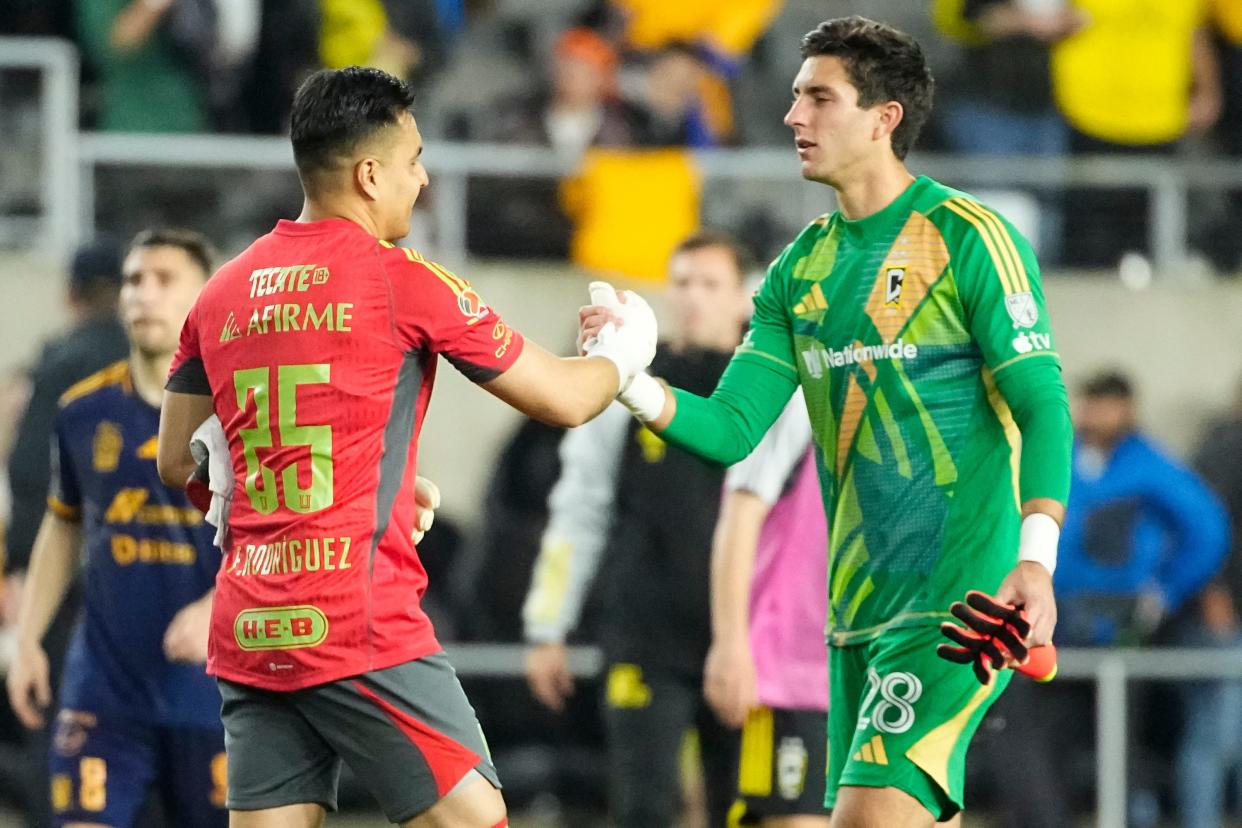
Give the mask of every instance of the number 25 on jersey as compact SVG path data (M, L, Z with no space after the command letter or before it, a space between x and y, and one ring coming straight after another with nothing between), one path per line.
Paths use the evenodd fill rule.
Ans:
M272 514L282 502L291 511L304 514L321 511L333 503L332 431L330 425L298 425L297 420L297 395L300 386L329 383L330 364L283 365L275 368L278 419L276 424L280 447L308 446L310 462L310 486L299 486L299 462L291 462L276 470L259 460L259 449L274 449L274 438L271 420L272 368L264 367L236 370L233 376L238 408L248 414L253 399L254 427L239 429L246 465L245 488L253 508L261 514ZM281 492L278 496L276 480L279 473Z

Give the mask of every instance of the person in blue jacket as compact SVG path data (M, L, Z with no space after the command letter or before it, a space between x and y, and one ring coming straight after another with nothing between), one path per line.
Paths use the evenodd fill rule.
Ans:
M1203 589L1219 570L1228 549L1229 525L1222 503L1201 478L1142 432L1137 425L1133 387L1127 377L1117 372L1104 372L1084 383L1075 410L1076 435L1072 482L1066 520L1060 539L1055 585L1059 601L1058 642L1065 645L1096 646L1142 643L1158 624Z

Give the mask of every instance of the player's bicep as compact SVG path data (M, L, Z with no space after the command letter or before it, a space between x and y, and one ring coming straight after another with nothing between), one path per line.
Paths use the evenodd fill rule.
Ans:
M1029 244L1015 229L996 214L976 202L965 199L953 199L945 207L956 215L959 235L953 247L952 266L970 333L981 349L985 361L994 373L1028 359L1046 359L1059 363L1036 258Z
M72 455L62 435L59 421L53 431L50 448L51 458L51 472L47 503L48 511L67 521L78 521L80 517L80 488Z
M172 362L165 387L169 390L189 394L210 394L211 390L201 353L198 332L198 306L197 302L192 308L182 328L177 349Z
M195 462L190 452L190 442L195 429L214 413L212 397L207 395L166 390L162 402L158 436L157 467L161 480L167 485L178 489L184 486L195 467Z

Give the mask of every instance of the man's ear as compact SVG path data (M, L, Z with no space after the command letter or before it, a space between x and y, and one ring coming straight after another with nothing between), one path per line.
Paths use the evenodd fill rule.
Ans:
M357 162L354 166L354 183L360 193L373 201L379 199L379 184L378 180L380 163L376 158L366 157Z
M904 107L897 101L889 101L878 106L878 116L873 134L873 139L878 140L886 136L891 136L893 132L900 124L904 117Z

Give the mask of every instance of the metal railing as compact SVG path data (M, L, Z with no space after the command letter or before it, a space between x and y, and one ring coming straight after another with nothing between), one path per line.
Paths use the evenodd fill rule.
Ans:
M95 170L100 165L200 169L292 170L292 153L285 137L78 133L78 57L72 44L56 38L0 38L0 69L36 69L42 71L42 211L38 247L62 257L79 238L92 234L96 203ZM949 183L971 187L1125 187L1146 190L1150 195L1149 247L1158 269L1166 272L1186 262L1190 189L1242 191L1242 165L1228 160L1187 160L1164 157L1077 157L1073 158L915 155L911 159L912 168ZM437 256L460 262L466 253L467 179L473 175L512 177L561 177L574 171L575 162L542 147L432 142L429 155L435 190L432 206L437 235ZM695 151L694 158L705 180L797 185L801 180L789 148ZM832 199L826 188L804 185L801 190L802 214L809 218L825 211Z
M0 71L16 69L39 71L41 121L39 187L41 206L38 234L33 246L53 258L64 258L80 238L76 225L81 171L77 162L79 94L79 64L77 50L70 42L54 38L0 37Z
M1132 679L1179 682L1218 679L1242 679L1242 652L1216 649L1166 648L1064 649L1058 651L1058 680L1091 680L1097 685L1096 706L1096 815L1098 828L1125 828L1127 813L1128 685ZM515 678L523 677L526 646L510 644L449 644L446 650L458 673L472 677ZM603 655L597 647L570 647L569 666L575 677L586 678L598 675L603 667Z
M1152 258L1158 270L1166 273L1185 263L1188 249L1188 219L1190 190L1242 190L1242 165L1232 161L1212 159L1171 159L1161 156L1009 157L914 154L909 161L912 169L946 182L968 187L1065 189L1071 187L1135 188L1149 193L1148 241ZM147 134L87 133L80 136L79 149L84 198L84 226L89 226L94 207L93 176L97 165L229 169L292 169L292 152L285 138L211 135L189 136L156 136ZM497 144L432 142L427 156L435 194L431 207L437 235L437 255L451 261L462 261L466 254L467 179L472 176L511 177L563 177L576 171L575 162L546 148ZM782 148L697 150L692 155L705 181L728 181L740 183L801 185L802 213L809 218L828 210L832 194L825 188L803 183L791 152Z

